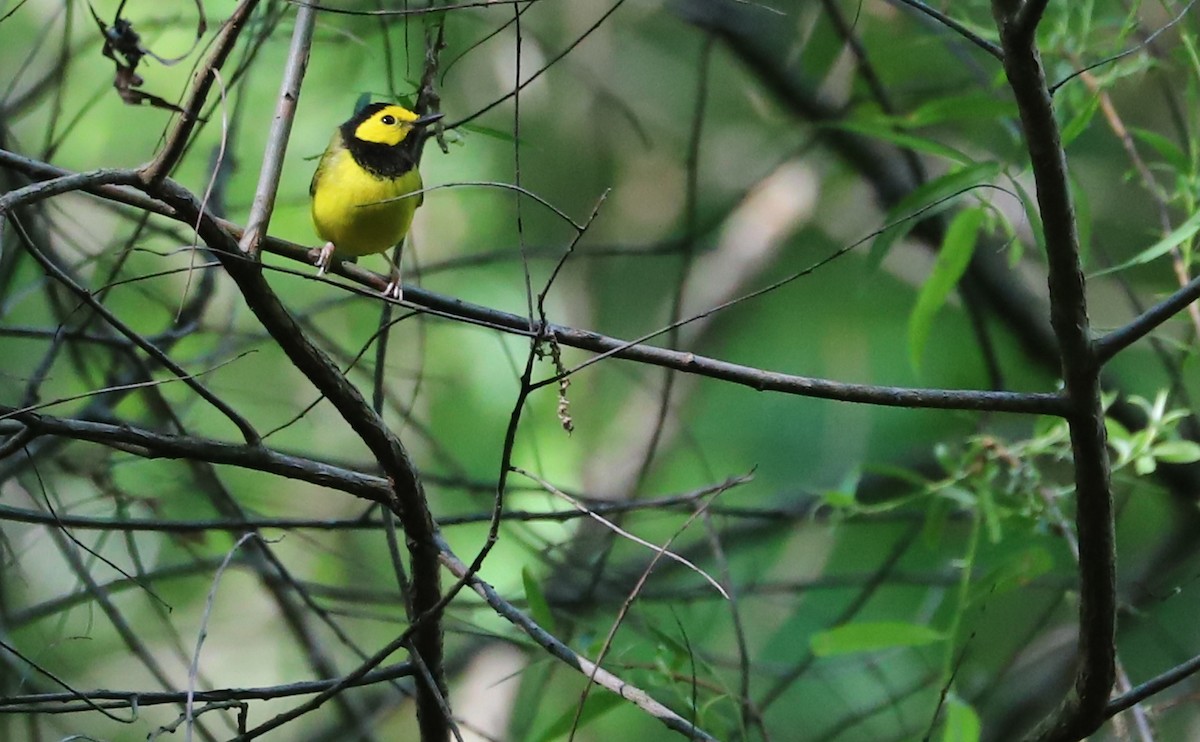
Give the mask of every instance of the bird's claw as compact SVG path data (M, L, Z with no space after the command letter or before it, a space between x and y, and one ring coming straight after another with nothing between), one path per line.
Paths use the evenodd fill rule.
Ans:
M397 265L392 264L389 278L389 282L382 293L385 298L399 301L403 301L403 293L400 270Z
M394 276L384 289L382 294L385 298L399 301L403 301L403 288L398 276Z
M335 247L332 242L327 242L320 250L316 257L315 264L318 268L317 275L319 277L323 276L327 272L331 265Z

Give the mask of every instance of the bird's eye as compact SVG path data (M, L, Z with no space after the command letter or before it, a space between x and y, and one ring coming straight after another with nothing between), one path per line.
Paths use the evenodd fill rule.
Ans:
M386 115L381 118L381 123L388 126L395 125L396 121L395 117L391 115Z

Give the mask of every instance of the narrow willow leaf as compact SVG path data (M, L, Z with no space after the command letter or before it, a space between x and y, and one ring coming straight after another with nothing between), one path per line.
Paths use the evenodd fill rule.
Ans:
M1187 464L1200 461L1200 444L1190 441L1178 440L1161 443L1153 447L1153 455L1159 462L1175 464Z
M953 197L983 183L989 183L1002 171L1002 164L992 161L971 164L951 171L926 183L911 192L888 211L885 224L891 225L875 239L868 256L868 267L877 268L895 242L904 236L922 219L931 217L956 205L956 201Z
M1022 203L1025 215L1029 222L1030 229L1034 236L1036 244L1041 252L1045 252L1044 230L1039 208L1036 201L1026 188L1022 185L1018 179L1012 178L1011 184L1018 194ZM1016 261L1012 261L1009 265L1016 266Z
M970 601L985 600L1025 586L1035 579L1049 572L1053 567L1053 557L1045 548L1035 546L1027 549L1010 558L1005 559L1001 566L996 568L980 579L972 591Z
M1125 270L1135 266L1145 264L1168 253L1172 249L1191 239L1200 229L1200 211L1196 212L1185 222L1161 240L1123 263L1091 274L1093 278Z
M1080 246L1081 260L1084 265L1088 265L1092 254L1092 219L1091 202L1087 191L1075 178L1070 177L1070 185L1075 208L1077 226Z
M940 742L978 742L981 735L981 723L977 713L971 706L955 696L951 696L947 701L946 712L946 718Z
M546 598L532 573L527 567L522 567L522 577L526 600L531 614L535 621L549 632L554 633L555 629L553 616Z
M982 514L985 527L990 542L994 544L1000 543L1003 535L1002 518L995 500L994 494L990 487L985 485L978 492L977 501L980 512Z
M919 127L948 122L969 120L1014 118L1019 114L1014 102L985 93L970 93L965 95L935 99L898 118L900 126Z
M948 499L939 497L932 499L924 509L924 517L920 537L922 544L930 550L936 550L942 542L944 532L952 510L952 504Z
M911 363L914 369L919 369L921 359L935 316L957 284L970 262L985 214L980 207L962 211L956 215L948 228L932 272L919 293L916 305L909 319L908 337Z
M971 158L965 153L930 138L896 131L889 122L878 120L854 120L825 124L830 128L838 129L873 139L884 141L907 149L932 155L965 165L971 163Z
M1135 138L1149 146L1174 170L1179 173L1186 173L1191 172L1192 166L1188 156L1177 144L1159 133L1136 127L1131 127L1130 132Z
M1087 129L1100 103L1100 95L1094 95L1086 105L1075 114L1063 127L1061 136L1062 146L1065 147L1072 143L1081 133Z
M901 622L865 622L845 625L814 634L809 643L814 654L821 657L902 647L924 646L945 640L944 634L928 626Z
M466 131L510 143L517 141L525 141L515 139L510 131L502 130L497 128L484 126L473 124L468 124L461 127Z
M578 723L580 729L586 728L587 724L614 709L625 702L621 697L606 690L593 689L586 701ZM564 738L568 735L575 721L576 709L575 704L567 704L566 709L540 736L536 738L538 742L550 742Z

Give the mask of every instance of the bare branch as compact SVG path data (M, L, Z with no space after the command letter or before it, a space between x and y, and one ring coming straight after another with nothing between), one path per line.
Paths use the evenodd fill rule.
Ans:
M0 713L71 713L99 709L127 708L134 709L166 704L184 703L188 696L188 691L119 691L96 689L66 693L40 693L0 697ZM317 693L341 683L342 679L306 681L272 686L207 690L195 690L190 694L195 701L209 703L236 700L265 700ZM360 687L414 675L414 669L411 663L403 662L378 669L346 683L346 687Z
M550 324L543 331L558 343L611 356L727 381L762 391L773 391L802 396L895 407L974 410L1057 415L1064 415L1063 401L1059 394L961 390L921 389L847 383L769 371L701 356L690 352L670 350L644 345L646 341L671 329L663 328L632 341L617 339L591 331ZM414 287L405 291L406 302L447 318L466 321L510 333L524 335L537 334L526 317L484 307ZM387 278L344 261L330 270L372 288L371 294L376 295L387 285ZM42 177L65 171L0 150L0 162ZM269 251L308 264L310 248L274 238L265 238L263 245ZM234 235L241 233L238 228L226 221L213 218L213 225ZM171 203L159 205L157 213L172 209L171 217L187 222L186 218ZM316 280L308 271L295 274L307 280ZM702 318L720 308L715 308L687 320ZM94 195L110 196L97 190Z
M576 653L565 644L546 631L531 618L500 596L492 586L471 573L468 568L439 536L442 561L451 572L460 578L467 577L470 587L478 594L501 616L513 624L553 656L580 672L592 682L632 702L671 729L687 735L689 739L715 742L716 738L692 724L639 688L628 683Z
M938 10L919 0L890 0L891 2L898 3L908 6L944 25L960 35L965 39L998 60L1003 60L1003 51L999 45L978 35L962 24Z
M293 120L310 54L316 12L310 5L301 5L297 13L293 35L274 116L268 136L257 188L239 245L243 252L254 257L258 254L261 241L269 227Z
M1052 326L1060 346L1062 369L1070 411L1068 416L1075 471L1076 525L1080 557L1080 592L1079 627L1074 690L1055 714L1034 732L1038 740L1075 740L1093 732L1104 719L1104 709L1115 678L1116 561L1111 484L1099 374L1101 365L1091 338L1085 287L1079 253L1079 237L1067 174L1066 160L1042 63L1032 33L1045 3L1028 2L1016 23L1011 22L1010 2L993 0L1002 39L1006 74L1018 106L1036 183L1046 242Z
M1178 684L1184 680L1200 671L1200 654L1155 677L1136 686L1126 693L1111 699L1107 704L1105 710L1105 718L1110 718L1131 708L1153 696Z
M1183 286L1124 326L1113 331L1095 341L1095 352L1097 360L1101 363L1106 363L1119 353L1183 311L1190 305L1200 299L1200 277L1196 277Z
M212 51L207 59L193 77L192 87L177 124L171 130L163 147L152 161L144 167L140 173L141 180L148 184L159 182L168 175L176 165L193 130L200 119L200 111L216 78L212 73L223 66L259 0L242 0L228 20L223 24L214 42Z
M191 193L167 179L157 186L146 186L151 194L168 203L189 222L195 224L200 237L213 251L240 289L246 303L290 360L334 406L375 457L394 488L388 506L399 518L406 534L413 567L412 614L422 616L441 599L434 526L419 476L404 446L332 360L310 340L265 281L260 264L244 260L235 240L211 215L204 211ZM414 633L413 643L423 662L428 666L437 687L418 684L418 704L423 720L447 723L441 711L440 699L446 697L440 615L428 615Z

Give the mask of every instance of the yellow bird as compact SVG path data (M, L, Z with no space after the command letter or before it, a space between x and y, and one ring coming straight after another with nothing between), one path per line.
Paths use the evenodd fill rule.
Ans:
M415 138L409 139L412 132L440 119L441 113L420 116L398 105L378 102L365 106L336 130L315 171L310 186L312 218L318 235L326 242L317 256L318 275L324 275L335 256L352 262L361 256L384 252L403 241L410 228L414 213L424 200L421 194L422 181L415 164ZM383 295L399 300L402 296L399 266L391 265L390 281Z

